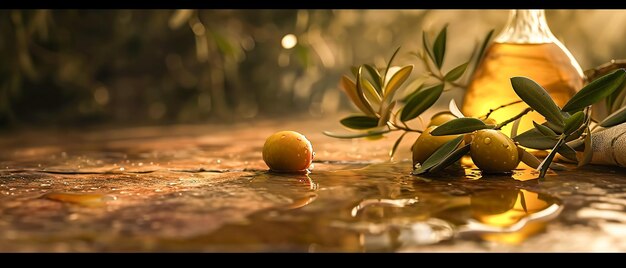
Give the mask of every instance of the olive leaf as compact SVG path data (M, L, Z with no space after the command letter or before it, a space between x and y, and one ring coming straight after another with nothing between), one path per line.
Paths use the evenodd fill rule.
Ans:
M363 92L365 96L365 98L368 102L370 105L370 107L380 107L382 100L382 98L369 80L361 78L361 84L365 90Z
M548 127L556 133L558 134L562 134L564 129L564 126L558 125L554 123L547 121L541 124Z
M430 135L436 136L440 136L458 134L462 134L472 132L476 130L485 129L490 127L480 120L476 118L470 117L466 117L464 118L459 118L451 120L439 126L432 131Z
M359 66L357 71L356 78L356 94L361 103L363 103L363 104L367 110L366 114L372 116L376 116L376 114L369 103L365 96L363 89L362 80L362 72L363 66Z
M606 128L621 124L622 123L626 122L626 106L624 106L604 119L599 125Z
M621 107L626 106L626 79L618 88L614 93L616 95L611 106L606 106L611 110L609 111L614 111L620 108Z
M407 80L411 73L413 69L413 65L408 65L403 67L393 74L385 86L384 91L384 97L382 97L386 100L390 100L393 96L399 87Z
M408 132L404 132L395 142L392 148L389 153L389 157L392 158L395 154L399 145L404 137Z
M369 137L376 136L391 132L391 130L387 129L383 129L379 130L371 130L366 132L360 133L339 133L327 131L323 131L323 135L324 134L331 137L343 139L351 139L356 138Z
M518 147L517 146L518 149L520 160L525 164L533 168L538 168L541 163L541 161L536 157L522 148ZM554 170L566 170L568 169L564 166L557 163L550 163L550 168Z
M444 80L452 82L460 78L463 74L467 68L469 62L464 63L454 68L446 74L445 73Z
M398 101L394 101L387 106L385 107L384 105L386 104L383 104L381 115L379 120L378 121L378 126L385 126L389 120L391 115L391 113L397 102Z
M537 169L539 172L539 178L543 178L548 170L548 166L551 164L553 159L558 151L558 150L565 141L565 140L566 139L562 138L558 140L556 144L548 155L541 163L538 167Z
M456 103L454 99L451 99L449 105L449 109L450 113L451 113L458 118L463 118L465 117L463 113L461 112Z
M429 41L427 35L425 31L423 31L423 46L426 53L430 59L434 62L435 62L435 57L431 48L430 49Z
M369 129L377 127L379 119L374 117L362 116L359 115L355 116L351 116L344 118L340 120L340 123L345 126L352 129Z
M427 159L418 167L411 173L417 175L425 173L430 169L440 163L449 155L460 145L463 140L463 136L461 135L454 139L447 142L440 147Z
M465 155L470 152L470 148L471 144L467 144L467 145L461 147L455 150L447 156L437 164L431 168L428 172L433 173L438 172L444 169L452 164L456 162L460 159Z
M553 138L558 136L553 130L546 126L537 124L534 120L533 122L532 122L535 128L536 129L542 134L545 136Z
M565 124L563 132L563 134L568 135L572 134L574 132L584 123L585 117L583 111L578 111L569 118L565 119Z
M387 76L390 68L391 68L393 60L394 60L401 47L398 47L394 52L391 57L387 64L387 69L386 67L385 72L381 79L385 80Z
M435 58L435 62L438 68L441 69L444 59L446 47L447 29L447 25L445 25L436 38L434 43L433 46L433 54Z
M408 100L406 104L402 109L400 119L403 121L407 121L417 117L418 116L433 105L436 102L443 92L444 84L438 84L431 87L420 91L414 95Z
M513 139L517 136L517 131L518 133L519 126L521 122L521 117L517 119L513 122L513 124L511 130L510 138Z
M585 165L591 162L593 154L591 134L589 127L587 127L586 130L586 135L584 139L584 149L582 159L578 161L578 167L584 166Z
M341 79L341 84L343 89L346 94L350 99L361 111L367 115L373 116L375 115L373 111L366 102L363 102L363 98L359 97L357 89L355 83L351 80L345 75Z
M364 66L370 75L373 81L373 85L378 92L378 93L382 95L383 93L383 89L382 82L383 84L382 78L379 72L376 68L371 65L367 64L364 65Z
M476 60L477 64L480 63L491 38L495 30L493 29L491 30L490 30L483 41Z
M573 149L568 145L564 143L557 151L559 154L568 159L574 161L578 161L576 154L576 151Z
M512 87L518 96L533 109L541 114L549 121L562 125L564 124L564 117L560 110L545 89L531 79L524 77L513 77L511 80Z
M563 108L562 111L569 112L577 111L585 107L593 104L611 94L622 84L626 78L626 70L622 69L618 69L610 73L599 78L588 84L573 96Z
M543 150L553 148L557 141L555 138L551 138L543 135L540 131L534 128L516 136L513 140L518 143L522 146L529 148Z

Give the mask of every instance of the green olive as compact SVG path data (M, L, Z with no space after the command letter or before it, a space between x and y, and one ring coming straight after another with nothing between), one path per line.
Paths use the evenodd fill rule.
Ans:
M428 127L433 126L438 126L443 124L449 121L458 118L449 112L445 111L446 112L441 112L436 114L432 116L430 122L429 121Z
M459 135L432 136L431 133L437 126L430 126L419 136L412 148L413 152L413 166L417 163L422 163L429 157L440 147L447 142L457 137Z
M475 165L482 170L489 173L495 173L510 172L511 170L516 168L520 161L517 147L511 139L501 132L493 129L478 130L474 135L473 141L470 147L471 156Z
M297 132L291 131L280 131L267 138L263 148L263 159L269 168L274 171L283 172L301 172L306 170L311 164L314 156L312 146L309 140L307 140L305 136Z

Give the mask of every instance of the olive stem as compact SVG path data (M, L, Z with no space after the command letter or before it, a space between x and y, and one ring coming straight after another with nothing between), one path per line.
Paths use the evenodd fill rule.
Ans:
M517 115L499 124L493 129L498 130L499 130L503 127L512 122L522 117L533 110L531 107L527 108Z
M517 100L519 101L516 101L502 105L498 107L491 109L490 109L488 113L478 118L484 118L482 117L486 118L484 119L489 118L489 117L492 113L500 109L505 108L509 106L523 102L522 100Z

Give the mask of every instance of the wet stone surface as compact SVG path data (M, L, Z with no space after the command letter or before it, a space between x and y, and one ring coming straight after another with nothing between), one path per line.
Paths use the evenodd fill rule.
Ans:
M483 175L465 158L461 167L449 169L435 177L411 177L410 145L416 137L407 136L395 159L389 163L387 154L399 132L379 140L339 140L322 135L321 130L336 130L340 128L332 119L317 120L262 121L228 125L200 125L64 131L56 130L8 132L0 136L0 217L0 252L177 251L294 251L301 252L347 251L352 252L383 251L626 251L626 169L596 166L549 173L545 180L534 180L533 170L521 168L510 175ZM261 159L261 150L266 137L279 130L293 130L305 134L312 143L316 154L312 171L309 175L271 174Z

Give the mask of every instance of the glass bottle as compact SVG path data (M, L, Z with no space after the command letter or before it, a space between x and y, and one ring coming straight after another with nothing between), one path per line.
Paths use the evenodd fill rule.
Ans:
M524 76L532 79L545 88L560 108L583 86L583 73L578 63L564 45L556 39L549 29L545 16L544 10L511 10L507 24L502 31L489 46L482 61L479 65L465 94L462 109L463 113L468 116L480 117L501 105L520 100L512 88L510 78L516 76ZM528 106L524 103L519 103L493 112L489 117L501 122L515 116ZM539 114L533 111L521 120L518 134L533 127L532 122L542 123L546 120ZM512 123L501 129L505 134L509 136Z

